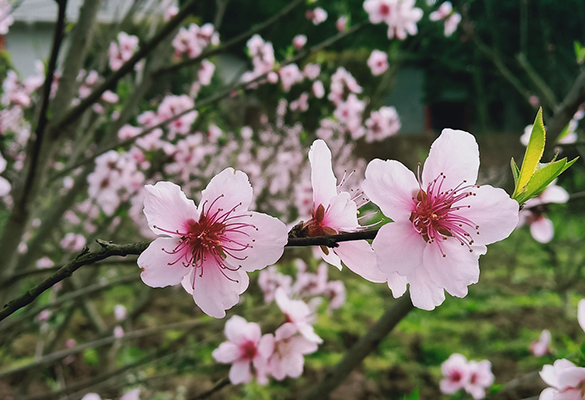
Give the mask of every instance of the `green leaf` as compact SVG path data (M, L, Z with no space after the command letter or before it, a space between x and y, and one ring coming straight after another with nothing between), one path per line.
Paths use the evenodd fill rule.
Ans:
M530 180L532 176L538 168L538 164L543 154L545 145L545 133L542 115L542 108L539 108L533 127L528 145L524 157L520 171L518 181L516 185L513 197L514 198L522 192Z
M548 185L552 182L568 168L576 162L577 158L568 162L566 157L562 159L547 164L543 164L534 174L524 189L516 199L521 204L533 197L537 196L545 190Z
M404 395L402 398L402 400L419 400L420 398L420 392L418 388L416 389L408 395Z

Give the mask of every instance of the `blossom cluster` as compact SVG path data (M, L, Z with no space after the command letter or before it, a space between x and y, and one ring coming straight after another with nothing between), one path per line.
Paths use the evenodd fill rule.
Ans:
M111 42L108 50L109 60L109 65L111 70L115 71L121 68L124 63L130 59L139 47L139 38L136 36L127 34L126 32L119 32L117 36L117 40Z
M404 40L409 35L416 35L418 31L416 23L422 18L423 12L420 8L414 7L416 0L365 0L363 6L368 14L371 24L378 24L383 22L388 25L388 38L391 39L395 37L400 40Z
M180 57L185 56L189 58L196 58L210 45L219 45L219 34L211 22L200 26L192 22L188 27L181 27L172 42L172 45L175 51L175 56Z
M233 316L227 321L225 327L225 335L228 341L221 344L212 354L216 361L223 363L232 364L229 375L230 381L234 384L249 383L254 375L258 383L267 384L269 375L280 381L288 377L297 378L302 374L304 365L304 355L314 353L318 348L318 344L322 343L322 339L314 332L312 311L309 306L301 300L294 300L289 298L281 286L274 291L274 299L282 312L286 322L275 330L274 334L267 334L261 335L261 328L257 323L247 322L243 317ZM251 372L252 364L255 372Z
M463 355L454 353L442 364L441 368L444 378L440 383L441 392L447 394L452 394L460 390L464 390L471 395L475 400L485 398L486 390L490 388L493 383L495 378L491 370L492 364L487 360L479 361L467 360Z

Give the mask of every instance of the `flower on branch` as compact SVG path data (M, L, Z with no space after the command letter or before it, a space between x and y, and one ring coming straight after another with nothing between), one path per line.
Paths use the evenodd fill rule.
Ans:
M252 188L245 173L228 168L213 178L203 192L200 204L197 208L193 201L188 199L178 186L170 182L159 182L145 187L144 212L151 230L159 236L139 257L138 264L142 271L141 278L150 287L162 287L182 283L185 290L192 294L195 302L205 313L216 318L224 318L225 310L235 306L240 296L248 287L248 272L260 269L276 262L282 256L287 239L287 227L275 217L247 210L252 200Z
M479 166L479 152L477 143L472 135L463 131L445 129L433 144L423 169L418 171L418 178L398 161L376 159L370 162L366 170L366 179L363 186L367 197L380 207L382 212L395 222L383 226L372 243L380 269L398 281L403 292L409 282L412 302L418 308L432 310L444 301L444 290L457 297L466 297L469 285L477 282L479 277L479 256L485 254L487 245L504 239L510 235L518 221L518 203L510 198L504 190L487 185L479 187L476 183Z
M448 394L452 394L462 389L471 394L474 399L481 399L485 398L485 390L493 384L494 380L494 376L491 370L491 362L487 360L479 361L468 361L463 355L454 353L440 366L444 377L440 383L440 389L442 393Z

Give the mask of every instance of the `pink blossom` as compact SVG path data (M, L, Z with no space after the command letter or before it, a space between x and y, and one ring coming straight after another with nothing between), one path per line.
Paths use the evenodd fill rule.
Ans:
M121 397L120 396L120 400L140 400L140 397L141 389L137 388L138 389L134 389L126 393Z
M557 181L553 181L543 192L536 197L528 200L519 214L519 219L517 227L525 226L529 226L531 234L535 240L541 243L548 243L554 238L554 227L552 221L546 217L547 204L554 203L566 203L569 199L569 195L567 191L554 183Z
M198 71L198 79L200 84L204 86L209 85L211 82L213 75L215 71L215 65L211 62L206 59L201 62L201 66L199 70Z
M11 190L11 184L5 178L0 176L0 197L5 196L9 194ZM7 162L4 157L0 153L0 173L4 172L6 168L7 164Z
M285 316L287 322L294 326L301 335L308 340L315 343L322 343L322 339L315 333L312 323L312 314L311 310L307 304L301 300L291 300L285 292L283 288L280 287L275 290L275 301Z
M303 73L305 77L310 80L315 80L319 75L321 71L321 68L319 64L311 63L308 64L307 63L303 69Z
M118 304L114 306L114 314L117 321L121 321L125 319L126 319L127 313L126 307L120 304Z
M198 116L198 112L195 110L188 112L187 111L194 108L194 101L189 96L185 95L176 96L174 95L169 95L164 98L157 110L157 119L160 121L164 121L173 118L167 125L172 135L178 133L184 135L190 132L192 125ZM178 118L174 118L178 115L187 112L187 113Z
M65 250L74 252L79 251L85 246L86 240L84 236L80 234L71 233L67 233L61 241L60 243L61 247Z
M533 341L530 346L530 350L535 356L540 357L549 353L550 353L550 348L551 334L549 330L543 330L538 340Z
M5 35L9 32L9 27L13 24L14 20L13 16L10 15L11 7L10 3L6 0L0 0L0 35Z
M45 309L46 310L43 310L38 314L36 319L37 319L38 322L45 322L49 319L52 314L53 313L49 310Z
M328 17L328 13L322 8L320 7L314 8L316 9L306 11L306 18L311 21L314 25L318 25L325 21Z
M388 68L388 61L386 53L378 50L373 50L367 61L367 65L368 65L372 73L372 75L376 76L380 75L385 72Z
M396 0L366 0L363 4L364 9L368 13L369 19L372 24L378 24L382 22L388 23L391 19L392 11L395 6Z
M285 275L278 272L275 266L271 266L262 270L259 275L258 282L259 285L264 294L264 302L269 303L275 299L275 293L276 289L281 288L288 294L291 292L292 278L291 276Z
M336 29L341 32L345 31L347 28L348 20L347 16L341 16L337 19L336 24Z
M353 197L347 192L339 192L336 179L332 168L331 153L326 143L322 140L315 140L309 152L309 160L311 164L311 181L313 189L313 201L312 218L303 224L301 231L305 236L319 236L336 234L342 232L353 232L362 229L357 218L357 203L360 193ZM375 255L367 240L340 242L338 247L330 249L325 247L321 247L321 255L326 262L341 269L341 261L353 272L372 282L385 282L386 278L378 268L376 264Z
M324 291L325 297L329 298L329 309L334 310L339 308L345 304L346 300L346 290L343 281L331 281L327 283Z
M442 3L436 11L430 13L429 18L432 21L437 21L442 20L448 17L452 13L453 9L452 4L450 1L445 1L447 2Z
M448 17L445 21L445 25L444 32L445 36L448 37L452 35L456 30L458 26L461 21L462 17L459 13L453 13L452 15Z
M473 398L477 400L485 398L485 392L493 383L495 378L491 370L491 362L487 360L484 360L479 362L473 361L469 361L468 367L469 371L469 379L465 386L465 390L472 395Z
M545 383L550 386L542 391L538 400L581 400L585 394L585 368L581 368L566 359L560 359L555 361L553 365L545 365L540 372L540 376Z
M370 118L367 119L365 123L367 129L366 132L365 141L369 143L382 140L386 138L397 134L401 127L401 123L397 112L394 107L382 107L377 111L372 111Z
M210 45L215 45L219 43L219 35L215 30L213 25L208 23L200 27L197 24L193 23L186 28L182 26L172 42L172 45L175 50L175 56L181 56L186 55L190 58L196 58L202 53L204 49Z
M470 375L467 360L462 354L454 353L440 366L444 377L440 382L440 389L443 394L452 394L464 388L469 381Z
M295 83L303 82L304 77L302 73L296 64L290 64L281 68L278 72L281 82L283 88L287 93Z
M307 36L302 34L299 34L294 37L292 42L294 47L297 51L302 49L305 45L307 42Z
M122 327L118 325L116 325L113 330L113 335L116 339L120 339L124 337L125 333Z
M539 107L540 103L540 101L539 97L535 95L531 95L529 98L529 102L534 108Z
M286 226L280 221L265 214L247 210L252 200L252 188L245 173L227 168L212 179L202 194L200 205L196 207L193 201L189 200L177 185L169 182L159 182L155 185L146 185L144 213L153 232L162 236L155 240L139 257L138 264L142 270L141 278L148 286L161 287L182 283L185 290L192 294L195 302L205 313L216 318L224 318L225 310L234 306L248 285L248 272L263 268L276 262L282 254L288 238Z
M109 62L110 68L114 71L118 70L125 62L129 60L138 48L139 41L138 37L122 32L118 32L117 41L111 42L109 48Z
M318 81L313 82L312 87L312 91L316 98L321 98L323 97L325 93L325 89L321 80L316 80Z
M477 282L479 277L479 256L485 254L487 245L508 237L518 223L518 203L510 198L504 190L488 186L475 186L479 167L479 150L474 137L467 132L445 129L432 146L421 173L419 169L418 178L402 164L393 160L384 161L377 159L370 162L366 170L366 179L363 185L365 192L369 199L380 207L382 212L394 221L381 227L373 243L380 269L391 276L397 274L402 284L409 283L412 302L416 307L431 310L444 301L444 290L457 297L464 297L468 292L467 286Z
M578 321L581 328L585 331L585 299L583 299L579 301L578 306Z
M228 341L222 343L218 348L213 351L212 355L216 361L221 363L232 364L229 374L231 384L249 383L252 379L251 365L253 365L256 372L258 383L263 384L267 384L267 368L268 358L272 355L274 347L274 338L272 334L261 335L261 330L259 325L252 322L248 322L243 318L239 316L233 316L226 323L224 332Z
M40 258L36 263L36 267L39 269L43 269L50 268L54 266L54 262L48 257L45 256L45 257Z
M308 273L306 264L300 260L297 260L297 272L296 281L292 288L292 292L296 295L301 296L317 296L325 293L328 281L328 269L327 265L323 263L319 266L317 274L309 272Z
M416 0L366 0L363 5L364 8L368 14L371 23L376 24L383 22L388 25L388 37L391 39L395 37L403 41L408 34L415 35L418 31L416 23L422 18L423 12L420 8L414 7Z
M277 380L284 380L286 377L297 378L301 376L304 368L304 355L314 353L318 348L317 343L297 334L297 330L293 323L286 323L275 331L274 342L274 350L268 361L268 369L270 374Z
M334 116L343 124L350 133L353 139L358 139L365 135L365 130L362 124L362 114L365 108L365 103L357 97L354 93L350 93L345 101L339 102L334 112Z
M307 111L309 107L308 100L309 96L307 92L302 92L298 99L291 101L290 106L291 111L298 111L303 112Z

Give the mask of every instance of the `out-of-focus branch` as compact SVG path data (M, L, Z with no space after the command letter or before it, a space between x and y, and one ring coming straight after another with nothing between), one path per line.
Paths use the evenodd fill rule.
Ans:
M550 154L555 147L555 143L563 130L567 125L577 111L580 105L585 102L585 70L583 70L576 79L573 85L559 106L554 111L553 117L546 121L547 133L546 151Z
M55 284L70 276L78 269L85 265L92 264L112 256L140 255L148 246L150 242L144 242L122 245L112 243L98 239L97 241L102 247L101 251L91 252L86 248L78 257L61 268L54 274L45 279L42 283L30 289L23 295L7 303L2 311L0 311L0 321L1 321L19 309L24 307L31 303L41 294ZM290 237L285 247L311 246L315 245L332 247L336 247L338 242L357 240L372 239L377 235L377 230L365 231L326 236L305 238ZM6 325L0 325L0 330L6 330Z
M276 23L286 16L298 6L304 3L304 0L293 0L281 10L268 19L247 31L227 41L218 47L206 50L197 57L180 62L170 66L159 69L155 74L171 73L187 66L194 65L211 56L222 53L226 50L242 42L257 33L258 33Z
M535 395L539 393L548 386L545 383L541 378L538 371L534 371L518 377L505 384L500 391L491 398L494 400L514 400L523 399L527 396ZM525 400L533 399L531 397Z
M98 251L92 252L87 248L75 259L71 261L64 266L56 273L50 276L38 285L30 289L23 295L7 303L0 312L0 321L1 321L19 309L31 303L42 293L54 285L72 274L78 269L84 265L91 264L109 257L116 256L124 256L132 254L137 255L143 252L147 247L149 243L142 242L123 245L114 244L103 240L96 240L102 248Z
M77 119L86 110L94 104L106 90L112 89L121 78L132 70L139 61L155 49L162 41L166 37L174 31L179 26L182 21L190 15L191 11L197 0L189 0L182 8L177 15L170 20L161 29L149 42L143 44L136 53L117 70L107 77L105 81L99 85L85 98L76 106L68 109L61 118L58 119L53 125L53 129L58 130L62 129Z
M230 380L229 377L225 377L219 381L210 389L203 393L188 398L188 400L202 400L207 398L218 392L226 386L230 384Z
M149 336L155 334L169 330L191 329L205 324L202 320L195 320L180 322L149 328L127 332L120 338L110 336L89 342L70 348L58 351L44 356L30 363L13 368L0 371L0 377L9 375L56 362L68 356L79 353L85 350L96 348L108 345L118 340L123 342L138 338Z
M346 354L342 361L330 372L325 377L322 381L310 388L302 398L302 400L319 400L328 398L328 396L338 385L342 383L355 367L356 367L373 351L377 348L379 344L409 312L414 308L408 295L406 295L395 301L391 306L365 336L361 337L358 341Z
M558 102L554 93L551 89L532 66L526 57L524 53L520 53L515 56L520 67L521 66L538 90L540 92L541 98L552 110L556 109Z

